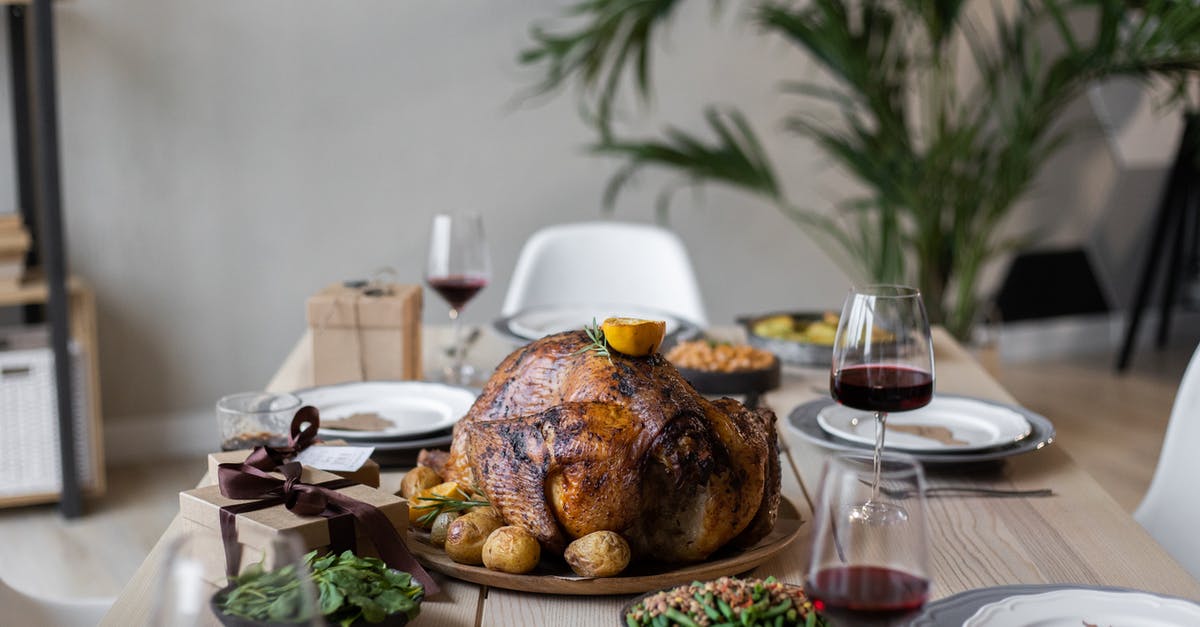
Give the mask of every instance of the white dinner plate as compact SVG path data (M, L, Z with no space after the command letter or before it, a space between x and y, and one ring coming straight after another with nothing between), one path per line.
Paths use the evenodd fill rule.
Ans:
M1067 589L1039 594L1014 596L983 606L964 623L962 627L1080 627L1084 625L1094 625L1104 627L1193 627L1200 624L1200 605L1187 601L1138 592L1112 592L1087 589Z
M533 341L552 334L582 329L595 321L597 324L610 317L628 317L666 321L665 335L669 337L680 332L697 330L693 324L668 313L636 305L577 304L533 307L497 320L494 326L502 334L523 342Z
M914 452L960 452L984 450L1010 444L1026 438L1032 431L1031 424L1022 414L1004 406L975 400L970 398L935 396L927 406L916 410L887 414L886 448ZM818 424L827 433L846 440L869 445L874 443L875 431L873 413L836 404L822 409L818 415Z
M1008 458L1038 451L1053 443L1057 434L1052 423L1043 416L1016 405L1006 405L980 399L972 399L978 402L1003 406L1022 414L1032 424L1032 432L1028 437L1005 446L975 451L961 451L949 449L942 449L932 452L909 451L908 453L928 467L936 466L942 469L1000 462ZM796 406L788 415L788 422L795 434L807 442L825 450L859 452L873 450L873 443L853 442L831 434L818 424L818 413L836 403L830 398L820 398ZM944 395L941 398L973 398ZM953 627L961 627L960 619ZM890 448L891 436L886 445Z
M392 426L376 431L347 430L321 427L318 432L324 437L351 440L391 440L414 437L435 432L451 427L466 414L475 400L476 394L469 389L438 383L411 381L390 382L358 382L316 387L295 392L303 404L314 406L319 410L322 422L341 419L357 413L374 413L391 422Z

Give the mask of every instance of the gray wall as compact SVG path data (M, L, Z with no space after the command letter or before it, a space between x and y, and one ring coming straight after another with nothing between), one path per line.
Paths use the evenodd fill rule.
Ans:
M98 290L105 407L109 420L178 412L202 412L222 393L261 387L304 329L304 298L327 283L393 265L407 282L420 280L428 218L438 209L473 208L485 213L497 279L466 312L469 322L485 322L497 313L520 244L543 224L599 218L599 197L610 165L581 153L588 136L569 97L518 107L516 97L535 77L514 64L530 21L554 12L545 0L389 0L337 3L290 0L99 0L58 5L63 174L72 267ZM714 189L700 198L681 193L673 222L694 256L713 321L729 322L735 314L778 307L837 307L848 280L790 223L775 212L741 197ZM673 28L656 108L663 116L687 125L699 119L701 102L739 103L755 120L778 120L785 112L772 84L799 61L785 46L712 24L705 3L695 3ZM812 167L816 154L780 131L760 126L790 183L818 204L831 185ZM618 218L648 222L660 181L649 178L621 200ZM425 320L442 321L442 306L431 296Z
M613 164L582 154L589 137L569 96L523 104L516 98L536 77L513 62L531 22L567 2L538 0L366 0L342 3L292 0L91 0L57 4L64 190L72 267L98 291L105 408L110 423L207 414L213 400L225 393L261 387L304 329L303 300L325 284L392 265L406 282L420 280L428 218L439 209L472 208L485 213L497 279L466 312L468 322L485 323L497 313L518 251L526 237L546 224L599 218L599 196ZM783 42L763 40L730 11L715 25L707 2L686 3L657 59L656 119L697 128L703 102L737 104L756 123L792 196L817 209L845 195L849 185L808 145L777 127L790 105L775 92L777 80L812 74L804 58ZM728 323L739 313L785 308L837 308L849 281L799 229L769 207L721 189L679 194L671 223L692 251L713 323ZM1073 215L1071 185L1091 189L1098 174L1063 165L1052 192L1026 209L1036 224L1070 224ZM619 219L651 221L653 200L664 180L650 176L620 199ZM442 304L429 297L425 320L442 321ZM1080 243L1088 226L1054 240ZM0 177L0 191L11 195L11 182ZM1054 203L1052 215L1038 209L1038 202ZM1102 141L1075 152L1103 150Z

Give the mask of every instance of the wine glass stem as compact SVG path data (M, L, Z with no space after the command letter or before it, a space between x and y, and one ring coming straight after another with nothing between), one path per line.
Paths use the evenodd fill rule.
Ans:
M882 458L885 436L887 412L878 411L874 412L875 422L875 445L873 459L873 473L871 502L878 501Z
M460 377L463 370L464 354L462 323L459 311L455 308L451 308L449 314L453 325L454 341L454 348L453 369L455 378ZM461 383L461 381L456 381L456 383Z

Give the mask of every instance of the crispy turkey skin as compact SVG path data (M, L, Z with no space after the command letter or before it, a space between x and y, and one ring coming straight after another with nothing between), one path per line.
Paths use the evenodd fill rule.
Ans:
M527 529L548 549L560 553L571 540L598 530L616 531L628 540L636 558L653 561L686 562L702 560L724 545L750 546L772 530L779 504L780 476L774 416L769 410L751 411L732 399L709 401L695 391L663 356L629 357L613 352L610 359L585 349L592 343L581 330L549 336L515 351L498 368L465 418L456 425L449 457L435 460L444 478L478 485L507 522Z

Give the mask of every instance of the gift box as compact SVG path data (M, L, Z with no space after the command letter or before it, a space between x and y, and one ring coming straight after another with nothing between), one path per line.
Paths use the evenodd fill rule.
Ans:
M302 515L289 510L281 501L264 508L238 513L234 516L236 572L240 572L248 565L262 561L268 567L272 567L271 542L277 534L288 533L296 535L305 550L341 550L352 547L356 555L382 557L364 524L351 515L344 514L328 518L317 515ZM224 584L227 571L227 548L222 536L222 508L228 506L238 507L270 500L264 499L237 500L225 497L219 485L212 485L180 493L180 512L185 532L189 533L200 550L205 580L219 586ZM331 483L338 494L376 508L403 539L408 523L407 505L401 498L364 485L354 484L348 485L336 475L304 466L299 474L299 481L304 484L316 485ZM282 482L284 477L281 473L268 473Z
M354 381L383 380L414 380L422 377L420 334L422 294L420 285L350 283L331 285L309 298L307 305L307 317L312 336L314 385L326 385Z
M357 482L372 488L379 488L381 483L380 466L375 460L368 459L358 470L349 472L337 471L329 471L334 475ZM239 450L208 454L208 472L211 477L216 477L218 465L224 463L233 463L238 464L244 462L251 453L251 449ZM315 443L312 446L347 446L346 442L342 440L333 440Z

